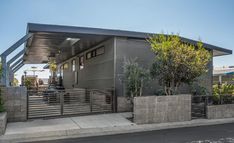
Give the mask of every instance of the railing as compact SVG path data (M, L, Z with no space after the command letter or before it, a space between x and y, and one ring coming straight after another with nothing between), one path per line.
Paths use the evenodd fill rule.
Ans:
M52 91L48 90L42 91L32 90L28 91L28 118L34 118L49 117L53 116L72 115L99 113L113 112L113 91L111 90L86 89L69 89L67 90L56 90Z
M192 117L195 118L205 118L206 116L206 106L211 105L230 104L234 104L234 96L232 95L219 95L215 96L209 95L200 96L202 95L198 95L196 96L192 96Z

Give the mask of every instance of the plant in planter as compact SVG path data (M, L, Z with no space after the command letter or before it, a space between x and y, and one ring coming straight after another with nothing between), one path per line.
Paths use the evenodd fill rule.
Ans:
M213 95L212 100L213 98L213 104L230 104L234 102L234 85L225 83L224 84L218 85L219 84L213 85Z
M178 87L183 83L190 84L196 80L196 78L207 72L207 65L211 59L211 55L209 51L204 48L202 43L198 42L195 46L181 41L179 35L169 35L159 34L148 38L148 42L149 42L151 46L151 50L155 53L155 59L152 65L150 72L153 78L158 78L160 85L164 87L164 92L168 95L178 94Z
M55 60L51 60L49 63L49 67L51 74L51 79L52 77L51 82L53 85L55 82L56 70L57 72L57 66Z
M149 72L148 70L141 67L139 65L136 61L136 59L132 60L128 60L124 62L124 81L126 85L127 95L131 101L131 104L133 104L133 98L138 96L142 96L143 88L147 81L149 81Z
M29 78L25 78L24 85L25 85L27 89L31 89L33 86L34 80L33 82L34 79Z

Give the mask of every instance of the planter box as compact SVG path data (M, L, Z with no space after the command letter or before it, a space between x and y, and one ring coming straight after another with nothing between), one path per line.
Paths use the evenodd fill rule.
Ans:
M0 113L0 135L3 135L5 132L6 127L7 123L7 112L2 112L4 113Z
M223 105L215 105L207 106L207 118L210 119L215 119L226 118L230 118L234 117L234 104L227 104Z
M149 96L135 97L134 100L134 122L138 124L157 123L176 122L187 121L191 120L191 95L174 95L172 96Z
M2 96L4 104L4 106L6 110L8 117L8 122L12 122L25 121L27 120L27 89L24 87L3 87L2 90Z

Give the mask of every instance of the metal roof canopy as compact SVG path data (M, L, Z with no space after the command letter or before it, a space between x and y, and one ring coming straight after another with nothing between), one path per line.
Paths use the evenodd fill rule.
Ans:
M27 29L27 33L33 33L33 36L27 40L26 47L26 51L23 58L26 64L35 64L46 63L49 61L49 57L56 57L57 62L61 62L77 54L78 53L98 44L103 41L112 37L123 37L139 39L145 40L148 36L154 33L148 33L128 31L119 30L115 30L95 28L80 27L52 25L40 24L29 23ZM203 43L204 47L208 49L213 51L213 56L220 56L225 55L232 54L232 50L226 49L208 44ZM181 40L188 43L195 44L197 43L197 41L181 37ZM69 42L68 38L72 39L73 38L79 39L79 41L75 43Z

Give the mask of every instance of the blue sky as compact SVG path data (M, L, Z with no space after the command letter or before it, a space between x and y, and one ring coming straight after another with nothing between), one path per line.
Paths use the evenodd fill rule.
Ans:
M163 31L166 33L180 33L181 36L197 40L199 37L204 42L225 48L234 50L234 27L234 0L1 0L0 5L0 54L25 34L27 22L35 23L39 23L80 26L104 28L128 30L148 32L159 33ZM234 55L220 57L214 58L214 66L234 65ZM24 70L30 68L30 66L25 66L16 73L18 78L20 77ZM45 73L41 73L40 76L45 76ZM15 55L14 51L11 56Z

